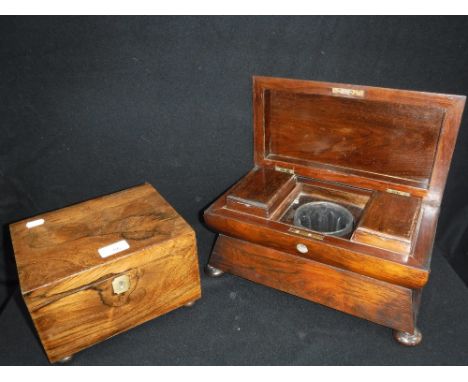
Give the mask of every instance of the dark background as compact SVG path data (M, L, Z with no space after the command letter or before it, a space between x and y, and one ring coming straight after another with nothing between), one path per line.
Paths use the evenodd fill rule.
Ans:
M204 226L200 218L200 212L253 166L251 76L256 74L468 95L468 18L451 17L232 17L4 17L0 19L0 223L2 227L0 266L0 312L17 288L17 279L8 231L8 223L148 181L156 187L161 193L198 232L200 264L206 264L215 235ZM435 249L446 258L461 278L468 282L468 125L464 117L457 144L442 206ZM455 284L460 291L448 290L449 294L467 292L462 282ZM448 279L458 277L447 268Z

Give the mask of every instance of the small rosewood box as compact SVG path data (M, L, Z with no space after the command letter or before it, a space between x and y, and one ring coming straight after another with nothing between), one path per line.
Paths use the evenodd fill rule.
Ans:
M108 338L184 305L188 306L201 297L200 283L195 234L193 230L161 196L151 185L146 184L88 201L12 224L10 229L23 297L46 353L51 362L68 360L75 353Z
M461 96L276 78L255 77L253 87L254 133L254 168L206 210L204 215L206 223L220 233L206 269L210 276L219 276L227 272L374 322L394 329L394 337L404 345L416 345L423 338L416 324L422 289L428 281L432 249L442 196L466 98Z

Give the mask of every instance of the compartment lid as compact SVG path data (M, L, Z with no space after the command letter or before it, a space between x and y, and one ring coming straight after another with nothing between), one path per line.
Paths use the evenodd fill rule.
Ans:
M268 218L273 210L279 205L288 194L296 186L296 180L293 175L276 171L272 169L262 168L257 168L251 172L232 188L226 198L226 203L228 207L249 213L255 215Z
M440 203L465 102L465 96L450 95L320 82L263 77L254 77L254 155L256 166L274 166L283 171L290 171L304 176L345 183L371 189L388 190L416 195Z
M82 273L130 255L143 255L143 250L178 236L193 232L190 227L149 183L119 192L30 218L10 225L10 229L22 292L26 293L41 287L50 285L70 277L79 277ZM95 272L96 277L100 277L100 272Z

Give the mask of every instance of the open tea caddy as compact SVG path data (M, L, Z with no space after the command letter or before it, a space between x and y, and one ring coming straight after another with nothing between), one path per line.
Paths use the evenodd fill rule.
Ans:
M459 96L277 78L255 77L253 91L254 113L254 168L204 212L206 223L220 233L206 269L210 276L219 276L227 272L377 323L394 329L395 338L404 345L417 345L422 337L416 323L422 289L428 281L432 249L441 200L466 97Z

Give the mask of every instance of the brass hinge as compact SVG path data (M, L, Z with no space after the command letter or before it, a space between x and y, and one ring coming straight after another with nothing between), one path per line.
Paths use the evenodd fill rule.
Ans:
M295 174L294 169L291 169L278 166L275 166L275 170L281 172L292 174L294 175Z
M401 191L388 188L387 190L386 188L386 192L399 195L403 196L408 197L411 195L410 193Z

